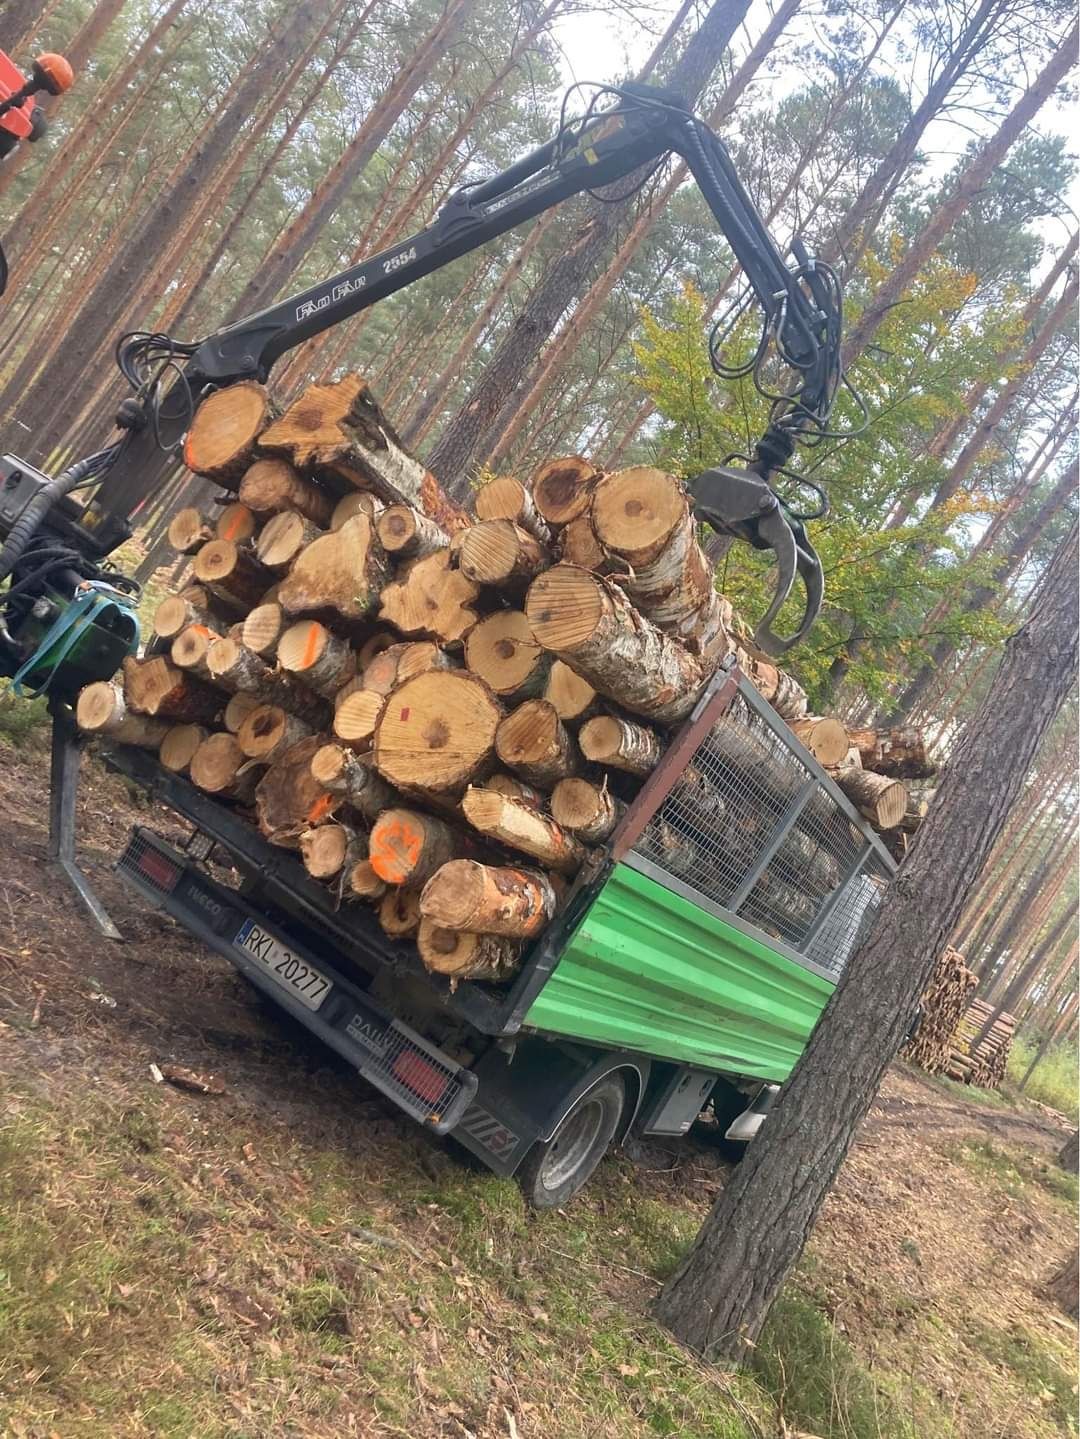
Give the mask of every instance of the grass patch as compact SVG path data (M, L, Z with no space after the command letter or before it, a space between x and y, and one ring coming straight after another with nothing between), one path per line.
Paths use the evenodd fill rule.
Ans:
M0 736L17 748L21 748L41 738L49 720L46 700L42 698L28 698L15 695L11 689L9 680L0 680Z
M966 1331L966 1343L994 1364L1010 1372L1023 1386L1041 1399L1049 1414L1068 1433L1076 1433L1076 1386L1074 1377L1067 1368L1070 1351L1045 1339L1022 1324L1011 1324L1006 1330L992 1329L975 1322Z
M1071 1118L1074 1123L1080 1122L1080 1071L1077 1043L1051 1045L1042 1057L1021 1094L1025 1098L1030 1098L1048 1106ZM1008 1079L1017 1086L1029 1068L1038 1048L1038 1040L1017 1035L1010 1051L1008 1062Z
M981 1177L995 1183L1011 1197L1020 1198L1029 1185L1036 1185L1074 1207L1080 1202L1080 1181L1076 1175L1067 1171L1053 1161L1019 1148L1006 1148L986 1139L971 1139L951 1150L952 1156Z

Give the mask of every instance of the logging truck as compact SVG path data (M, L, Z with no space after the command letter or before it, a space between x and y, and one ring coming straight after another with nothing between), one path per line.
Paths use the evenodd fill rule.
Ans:
M743 1144L757 1132L779 1085L792 1069L896 867L870 824L733 661L720 667L630 803L617 807L609 834L563 881L559 910L502 984L458 983L421 962L408 913L400 915L400 938L386 915L361 904L340 904L293 852L273 844L234 809L169 766L150 747L117 746L109 761L188 821L192 837L180 849L143 826L135 829L118 865L121 874L412 1117L436 1135L448 1135L500 1176L516 1176L533 1206L561 1206L585 1183L609 1147L635 1136L683 1136L703 1113L716 1134ZM463 880L449 898L460 907L473 901Z

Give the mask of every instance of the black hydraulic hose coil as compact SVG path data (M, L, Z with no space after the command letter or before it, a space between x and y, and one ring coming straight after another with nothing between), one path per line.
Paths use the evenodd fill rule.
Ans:
M107 468L117 447L113 446L108 450L99 452L74 463L42 488L26 506L14 523L0 554L0 583L10 575L51 508L86 479Z

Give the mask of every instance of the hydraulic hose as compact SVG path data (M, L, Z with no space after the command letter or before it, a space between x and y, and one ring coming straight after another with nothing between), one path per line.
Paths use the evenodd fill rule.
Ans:
M9 576L17 564L48 513L56 503L88 479L109 468L119 451L119 445L114 445L76 462L43 487L26 506L14 523L0 554L0 583Z

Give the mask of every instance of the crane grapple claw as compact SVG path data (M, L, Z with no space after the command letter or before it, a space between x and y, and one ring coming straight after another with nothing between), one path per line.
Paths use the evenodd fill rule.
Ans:
M732 535L757 549L774 551L778 573L776 589L771 604L754 631L755 644L768 655L781 656L804 638L821 610L824 588L822 564L808 537L802 521L787 510L764 478L752 471L720 466L702 472L689 482L695 517L718 531ZM797 574L802 580L805 596L803 617L795 633L787 637L775 634L772 625L792 590Z

